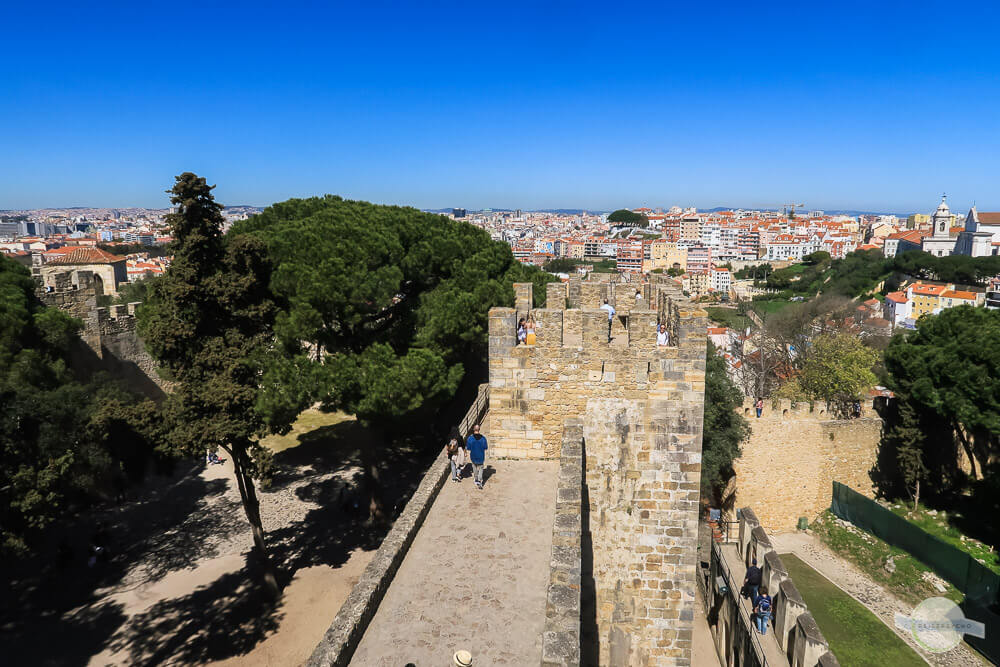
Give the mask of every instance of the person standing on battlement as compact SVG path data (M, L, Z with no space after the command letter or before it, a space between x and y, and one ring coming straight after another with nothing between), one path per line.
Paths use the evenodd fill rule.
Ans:
M475 424L466 442L466 450L474 469L474 478L477 488L483 489L483 473L485 461L485 453L488 448L487 439L480 432L480 424Z
M610 341L611 336L612 322L616 312L613 306L610 305L607 299L604 299L603 305L600 307L608 312L608 336Z

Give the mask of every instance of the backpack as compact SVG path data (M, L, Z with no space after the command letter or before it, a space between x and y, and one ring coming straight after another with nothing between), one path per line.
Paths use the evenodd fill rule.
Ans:
M766 598L762 597L758 604L758 609L760 613L770 613L771 607L771 602Z

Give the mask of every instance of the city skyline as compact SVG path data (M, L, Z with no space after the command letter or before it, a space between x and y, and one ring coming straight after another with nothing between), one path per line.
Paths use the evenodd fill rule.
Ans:
M447 3L428 7L264 5L161 11L155 6L85 7L68 4L13 7L5 37L4 105L0 105L0 209L107 205L165 207L165 186L181 171L194 171L216 184L219 200L254 206L325 193L425 209L449 206L537 209L576 207L597 210L671 202L705 209L732 203L749 208L775 208L794 200L810 208L897 212L930 210L943 190L959 211L975 200L983 209L1000 209L992 158L1000 149L996 47L990 30L1000 15L996 6L953 4L948 12L926 3L813 7L779 4L761 8L723 2L709 15L690 7L545 4L492 8Z

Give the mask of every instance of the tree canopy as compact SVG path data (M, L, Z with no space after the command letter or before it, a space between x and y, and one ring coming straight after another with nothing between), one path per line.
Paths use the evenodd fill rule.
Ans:
M842 333L820 335L812 341L812 351L804 362L798 380L807 397L829 401L842 406L849 402L863 398L877 380L872 370L878 360L878 353L853 336Z
M646 226L648 223L648 218L643 214L634 212L628 209L618 209L608 215L607 221L621 225Z
M464 222L403 207L382 206L328 196L320 198L296 199L277 204L233 228L233 233L254 235L267 243L276 265L271 287L288 305L277 317L277 331L286 350L299 361L272 369L272 376L285 374L286 379L304 373L314 392L311 396L284 394L268 406L275 412L300 409L307 400L320 400L372 422L432 407L451 397L468 364L484 362L488 330L487 313L493 305L513 304L512 282L535 282L535 303L543 303L546 284L556 277L517 262L506 244L492 241L486 232ZM322 363L317 369L304 369L303 356ZM295 405L280 406L280 399L291 401Z
M254 479L266 477L270 454L258 441L271 429L287 428L291 418L281 423L273 414L269 424L256 409L261 388L261 375L265 360L274 347L274 323L278 308L270 291L271 263L263 242L249 235L223 236L221 209L204 178L186 172L178 177L169 193L178 210L167 217L174 237L175 259L167 272L148 287L148 300L140 311L140 332L149 350L161 363L177 386L167 399L174 427L168 442L179 452L197 455L223 448L231 457L243 507L252 528L255 552L268 590L276 596L278 585L267 556Z
M741 443L750 435L749 425L738 409L742 404L743 394L727 375L725 361L715 353L715 348L709 340L707 354L704 410L701 483L703 492L717 506L724 504L723 494L730 479L734 476L733 461L741 455Z
M320 401L326 409L341 409L356 416L367 426L387 432L432 416L453 397L467 370L485 365L489 308L498 305L513 305L513 282L534 282L536 306L545 300L545 284L557 278L516 261L506 243L492 241L486 232L467 223L413 209L346 200L329 196L284 201L235 226L230 233L251 235L265 242L277 267L270 282L274 292L286 304L277 315L276 326L283 354L274 355L264 376L264 389L258 405L268 421L282 423L313 402ZM368 447L362 449L372 519L382 518L375 453Z
M114 490L142 476L153 447L132 424L136 415L156 411L150 402L140 403L106 377L80 379L70 370L70 355L83 353L77 334L83 324L60 310L42 305L34 296L34 281L26 268L0 254L0 553L26 555L43 529L73 510L103 497L112 497Z
M918 329L908 335L899 335L892 340L885 354L885 361L893 390L917 410L935 415L950 427L970 460L974 477L988 471L993 466L1000 451L1000 350L990 343L1000 335L1000 311L961 306L921 318Z

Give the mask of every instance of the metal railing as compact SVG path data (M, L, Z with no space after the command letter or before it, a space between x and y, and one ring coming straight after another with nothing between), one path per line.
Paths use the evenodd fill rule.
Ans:
M732 596L741 619L742 623L745 623L746 634L749 638L755 652L759 665L765 667L769 665L756 631L756 626L752 614L743 604L740 592L742 582L738 587L734 586L734 581L730 569L726 562L719 543L713 540L712 545L712 552L713 558L717 564L719 574L724 580L728 595Z
M480 423L488 410L489 402L489 391L490 387L489 383L484 383L479 385L476 398L459 425L459 432L464 437L470 434L474 425Z

